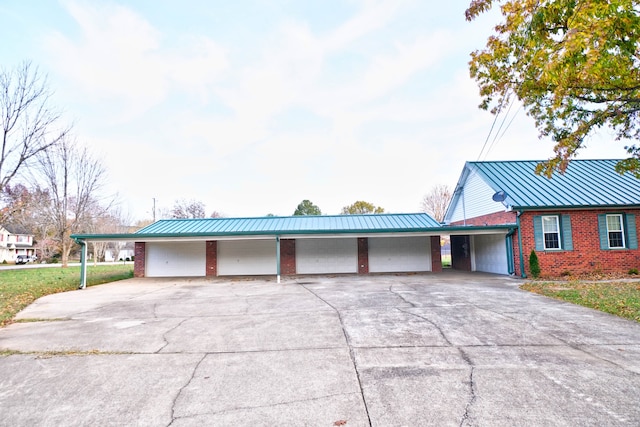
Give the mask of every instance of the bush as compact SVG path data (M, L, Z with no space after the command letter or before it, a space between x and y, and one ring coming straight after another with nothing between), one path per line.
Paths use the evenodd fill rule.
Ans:
M540 268L538 258L536 253L535 250L532 250L529 259L529 266L531 274L534 278L538 278L540 275Z
M629 275L637 275L639 274L639 270L636 268L631 268L628 272Z

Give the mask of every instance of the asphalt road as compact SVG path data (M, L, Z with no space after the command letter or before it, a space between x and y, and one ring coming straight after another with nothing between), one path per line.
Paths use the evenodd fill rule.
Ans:
M19 314L21 318L41 321L13 324L0 330L0 349L14 351L0 358L0 426L17 426L371 426L638 426L640 419L640 324L519 290L520 280L492 274L445 274L287 277L279 285L272 279L134 279L43 297Z

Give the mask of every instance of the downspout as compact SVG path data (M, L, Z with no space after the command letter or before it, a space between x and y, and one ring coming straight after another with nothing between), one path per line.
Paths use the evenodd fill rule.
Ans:
M515 272L513 257L513 240L512 235L516 233L517 228L513 228L505 235L505 241L508 259L508 273L512 276Z
M278 285L280 283L281 269L281 265L280 236L276 236L276 243L277 273L277 281Z
M81 261L80 280L80 284L78 289L86 289L86 267L87 249L87 245L85 241L76 239L76 241L81 247Z
M524 260L522 244L522 239L521 235L522 235L520 224L520 216L522 213L522 211L518 211L516 215L517 226L518 232L518 246L520 265L521 272L521 276L522 278L526 278L527 277L525 271L524 264Z

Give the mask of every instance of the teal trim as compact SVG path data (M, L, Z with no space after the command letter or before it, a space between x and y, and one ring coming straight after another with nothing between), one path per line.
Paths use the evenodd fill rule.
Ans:
M561 223L561 229L563 246L562 248L563 250L572 251L573 249L572 233L570 215L561 215L560 221Z
M527 277L525 272L523 251L521 231L520 222L520 216L523 212L518 212L516 216L516 220L518 236L518 247L520 267L521 272L521 276L522 278L526 278Z
M510 275L514 274L515 270L515 268L513 256L513 233L508 233L510 234L507 234L505 239L506 249L508 268L508 272Z
M535 246L536 251L544 251L544 239L542 225L542 216L534 216L533 219L534 234Z
M280 248L281 241L279 236L277 236L276 239L276 247L277 271L277 276L280 277L281 273L281 246Z
M608 250L609 246L607 229L606 220L606 214L598 214L598 226L600 245L600 249L604 250Z
M635 214L626 214L624 218L625 218L625 229L627 233L627 239L628 245L627 245L629 249L638 249L638 241L637 236L636 221Z

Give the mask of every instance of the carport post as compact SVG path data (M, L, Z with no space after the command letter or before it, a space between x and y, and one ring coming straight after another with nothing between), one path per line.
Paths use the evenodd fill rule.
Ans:
M280 236L276 236L276 252L277 272L277 282L279 285L280 281L281 270L280 263L280 257L281 259L280 250Z
M75 240L81 247L81 263L80 280L80 284L78 289L86 289L86 266L87 250L87 246L85 240Z

